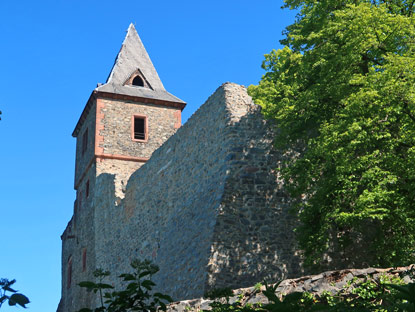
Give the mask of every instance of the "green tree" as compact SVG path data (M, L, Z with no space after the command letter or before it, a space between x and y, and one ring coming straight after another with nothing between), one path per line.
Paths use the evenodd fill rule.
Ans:
M300 247L305 251L306 265L321 266L325 261L338 255L338 265L377 265L384 266L409 264L415 260L415 39L414 0L355 1L345 0L285 0L285 7L299 10L295 23L286 28L285 37L281 42L285 47L266 55L263 67L266 71L258 86L250 86L249 91L256 102L262 106L266 117L275 120L278 128L276 139L277 146L291 155L283 172L288 191L297 200L295 207L302 224L297 230Z

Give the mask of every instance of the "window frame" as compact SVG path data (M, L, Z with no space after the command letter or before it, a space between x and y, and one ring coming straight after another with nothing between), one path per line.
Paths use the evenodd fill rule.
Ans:
M131 86L138 87L145 87L145 83L143 78L139 75L135 75L131 80ZM135 81L137 77L140 81L140 83L143 85L134 84L134 79Z
M135 115L132 115L131 124L131 137L132 141L138 142L142 142L143 143L148 141L148 119L146 115L137 114L133 114ZM144 135L145 139L135 139L134 132L135 124L135 120L136 118L140 119L144 119L144 128L145 132Z
M82 190L79 190L79 195L77 199L78 201L78 212L82 210L82 203L83 199L82 198L83 194Z
M69 289L71 287L72 283L72 256L70 256L67 263L67 288Z
M87 254L87 249L85 246L82 250L82 272L85 272L86 270Z
M90 194L90 183L89 179L88 179L85 185L85 195L86 199L88 199Z
M88 148L88 136L89 136L88 132L88 128L87 127L82 136L81 154L83 157L86 152Z

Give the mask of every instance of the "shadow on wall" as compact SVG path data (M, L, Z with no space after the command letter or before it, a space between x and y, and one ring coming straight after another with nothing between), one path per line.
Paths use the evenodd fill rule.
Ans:
M214 232L208 269L207 289L218 287L229 287L233 288L248 287L265 280L273 282L289 277L299 276L304 273L301 266L301 260L294 234L294 229L297 221L296 217L290 213L290 200L283 186L279 171L285 156L273 147L274 128L271 122L264 120L259 106L251 106L249 113L241 117L237 122L233 123L229 141L231 148L226 158L230 173L226 180L224 195L218 213L217 220Z
M233 84L223 84L187 122L154 153L150 160L132 175L128 182L124 200L117 206L113 191L113 176L100 175L97 180L97 196L95 222L97 266L110 270L115 275L129 271L131 259L150 259L160 266L160 271L154 278L160 292L169 294L176 300L200 297L210 288L229 286L236 288L250 286L265 279L273 281L302 274L294 236L295 218L289 214L290 202L279 177L278 169L284 156L273 148L273 134L272 125L264 121L259 107L253 104L244 87Z

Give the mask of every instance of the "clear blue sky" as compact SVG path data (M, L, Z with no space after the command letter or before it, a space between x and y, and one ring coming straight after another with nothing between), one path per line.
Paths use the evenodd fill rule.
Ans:
M16 287L31 299L28 311L41 312L55 311L60 298L61 276L61 243L60 236L71 216L75 194L73 189L75 141L70 135L89 96L98 82L105 82L126 33L129 23L133 22L167 90L188 103L183 113L183 122L223 83L229 81L245 85L257 84L263 72L260 67L264 54L281 47L278 42L281 38L283 29L294 21L294 12L280 9L282 0L218 0L202 1L136 0L124 1L54 0L22 1L0 0L0 108L3 112L0 129L0 277L17 278ZM16 311L24 309L3 306L0 311Z

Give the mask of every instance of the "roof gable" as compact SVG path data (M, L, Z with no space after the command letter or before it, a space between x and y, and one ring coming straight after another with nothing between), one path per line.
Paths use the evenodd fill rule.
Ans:
M125 38L106 83L117 85L123 85L131 76L135 72L139 70L151 86L153 90L161 90L165 91L164 87L138 34L133 24L130 24Z

